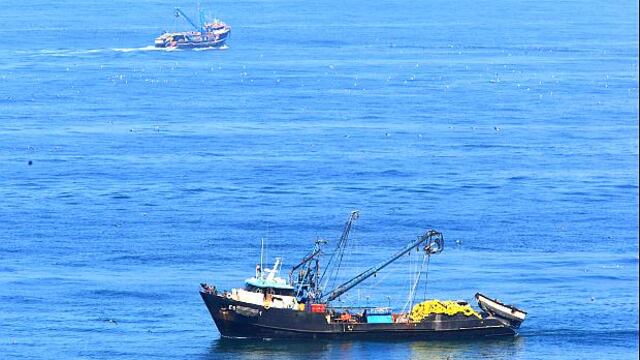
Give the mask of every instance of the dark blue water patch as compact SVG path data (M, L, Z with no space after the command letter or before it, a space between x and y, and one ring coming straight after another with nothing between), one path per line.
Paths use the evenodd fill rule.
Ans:
M516 145L492 144L464 144L466 145L452 146L453 148L457 147L471 149L522 149L526 149L527 147L520 146Z
M620 259L621 265L635 265L637 266L640 261L640 258L638 256L634 257L624 258Z
M522 277L518 280L522 282L522 283L533 284L544 282L551 286L554 284L561 284L560 288L566 288L566 284L575 281L606 281L610 282L621 281L629 281L625 276L617 276L597 275L583 270L584 275L576 276L536 276Z
M395 170L391 169L393 170L385 170L379 173L378 175L382 177L409 177L412 175L409 173L397 170Z
M29 182L25 182L23 183L17 183L15 184L17 187L22 188L34 190L43 190L47 188L47 185L40 183Z
M502 186L490 184L464 184L459 187L462 189L478 189L493 190L500 189Z
M57 197L55 198L62 199L67 199L72 198L78 196L78 194L70 193L72 192L61 192L55 196Z
M115 265L140 265L156 263L165 263L170 261L170 255L156 252L151 253L142 253L138 255L126 255L110 256L106 256L106 259L111 262Z
M605 342L611 346L626 347L633 346L634 341L637 345L638 330L615 330L607 331L596 329L587 331L583 330L567 329L555 329L550 331L536 332L530 331L524 332L520 335L526 338L534 338L549 342L550 345L556 343L562 343L561 338L568 343L582 343L586 342L601 343Z
M212 343L208 354L203 355L202 359L215 359L221 356L228 358L241 358L248 353L257 353L269 357L276 357L287 356L292 353L298 354L304 358L310 357L324 359L329 359L345 355L354 356L368 351L387 352L384 356L395 359L418 357L419 358L430 358L435 356L462 357L466 354L481 353L488 357L495 358L508 358L515 355L512 351L517 349L517 342L510 340L490 343L478 341L465 342L453 341L432 341L427 343L411 341L396 342L381 340L358 341L350 340L325 341L321 340L306 344L301 341L253 340L232 341L223 338Z
M86 260L78 260L72 259L74 260L56 261L52 263L52 264L56 266L66 266L74 268L80 268L90 266L92 263L92 261Z
M71 160L63 158L55 158L51 159L46 159L38 160L38 162L47 163L54 163L52 164L61 163L67 163L71 161Z
M212 152L196 152L192 155L196 156L200 156L202 157L209 158L207 157L219 158L227 156L227 154L226 153L218 152L220 153Z
M508 51L515 52L519 51L528 52L534 51L535 52L554 52L581 53L589 53L594 51L584 49L561 47L537 46L531 46L527 45L519 46L502 47L490 46L468 45L464 45L462 46L454 46L448 48L460 48L470 50L488 50L496 52L503 52Z
M613 185L611 186L618 189L627 190L634 190L632 189L638 190L639 187L638 184L622 184L618 185Z
M100 289L91 291L87 294L85 294L88 298L95 299L123 299L130 298L152 300L166 298L168 294L164 294L161 292L148 292L128 290L120 290Z
M195 219L190 219L185 221L185 223L190 224L202 224L203 222L203 220L202 219L194 218Z
M15 295L5 296L0 297L2 299L8 303L13 303L17 305L28 305L41 304L46 303L46 297L27 296ZM20 285L20 281L13 284L16 285Z
M0 253L13 254L19 254L23 252L23 250L21 249L15 249L2 247L1 249L0 247Z
M196 188L186 188L182 189L182 192L189 193L193 193L195 194L205 192L207 191L207 189L199 187L194 187Z
M300 194L301 192L297 190L290 189L277 187L273 187L275 188L268 189L266 188L262 189L261 193L266 194L283 195ZM246 200L254 198L251 196L240 196L239 199Z
M0 273L13 273L18 271L19 270L15 267L13 267L6 265L0 265ZM4 249L0 248L0 252L5 252L5 251L9 253L13 251L6 249Z
M417 188L413 187L411 188L406 188L398 189L398 191L413 194L433 194L437 191L432 190L427 187L423 188ZM427 197L422 199L427 200Z
M131 196L125 194L119 193L116 193L108 195L111 199L118 200L122 200L131 199ZM125 209L120 209L123 210L127 210Z
M626 276L621 276L601 275L597 275L589 272L585 274L585 277L589 279L590 280L610 282L621 281L625 281L626 283L630 279Z
M94 350L79 350L78 354L83 357L111 358L117 357L128 358L134 358L143 354L135 351L113 350L105 351L107 350L92 349Z

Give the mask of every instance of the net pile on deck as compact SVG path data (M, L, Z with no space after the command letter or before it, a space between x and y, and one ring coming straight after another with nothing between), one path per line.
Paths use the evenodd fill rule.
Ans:
M461 305L461 304L455 301L447 300L448 301L428 300L414 306L411 311L409 317L412 322L419 322L431 314L445 314L449 316L453 316L460 313L466 316L475 316L480 319L482 318L480 314L475 311L470 305L465 303Z

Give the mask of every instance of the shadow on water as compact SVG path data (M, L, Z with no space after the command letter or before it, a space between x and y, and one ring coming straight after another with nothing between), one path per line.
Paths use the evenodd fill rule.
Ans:
M368 340L271 340L231 339L221 338L212 342L208 352L201 358L206 359L251 359L274 358L327 359L347 359L356 358L379 359L462 359L478 357L490 359L510 359L518 357L523 348L525 339L518 337L506 339L491 339L456 341L402 341Z

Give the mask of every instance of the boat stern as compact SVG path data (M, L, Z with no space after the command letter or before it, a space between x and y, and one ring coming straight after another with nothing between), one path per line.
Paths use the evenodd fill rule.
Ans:
M488 314L500 320L513 329L518 329L526 317L527 313L524 311L512 305L505 304L496 299L492 299L485 295L480 293L476 293L475 297L478 302L479 307Z
M166 47L169 38L168 34L164 34L156 38L154 42L155 46L160 48L162 47Z

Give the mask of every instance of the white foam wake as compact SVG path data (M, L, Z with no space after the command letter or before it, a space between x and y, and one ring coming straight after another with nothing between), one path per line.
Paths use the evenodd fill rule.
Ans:
M152 45L141 47L115 48L89 49L43 49L32 51L16 51L16 54L36 56L59 57L69 57L87 55L98 54L108 52L115 52L124 53L139 52L162 51L166 52L181 51L183 49L173 48L159 48ZM225 50L229 48L227 45L219 47L194 48L193 51L221 50Z
M133 48L114 48L110 49L110 50L118 52L122 52L126 53L131 52L137 52L158 51L175 51L179 49L173 48L159 48L152 45L149 45L149 46Z

